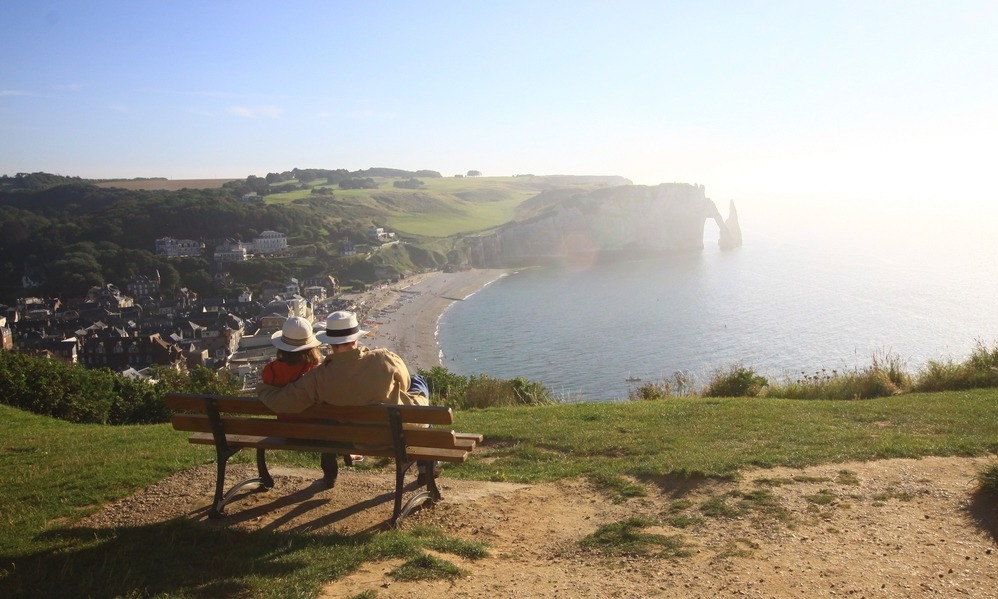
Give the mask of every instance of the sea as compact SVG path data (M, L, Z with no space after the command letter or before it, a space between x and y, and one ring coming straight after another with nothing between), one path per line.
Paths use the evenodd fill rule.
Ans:
M677 373L700 387L717 373L741 365L778 382L867 368L876 359L898 360L914 375L930 361L962 361L980 344L992 348L998 341L998 247L990 230L992 223L970 218L943 226L931 216L899 227L900 219L874 226L807 227L797 223L780 226L742 226L744 242L741 248L722 251L707 226L703 249L627 260L577 262L513 271L451 306L441 315L436 332L443 366L461 375L485 374L504 379L520 377L541 382L561 401L622 401L641 384L673 380Z

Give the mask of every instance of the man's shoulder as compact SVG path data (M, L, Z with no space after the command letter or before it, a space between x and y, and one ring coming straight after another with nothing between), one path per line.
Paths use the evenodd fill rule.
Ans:
M394 363L404 363L401 357L392 351L386 348L363 348L362 353L363 358Z
M367 355L373 355L398 357L397 354L386 348L365 348L361 348L362 354Z

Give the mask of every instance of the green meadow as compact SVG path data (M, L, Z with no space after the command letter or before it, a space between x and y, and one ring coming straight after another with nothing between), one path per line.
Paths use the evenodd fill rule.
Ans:
M467 559L490 559L487 546L450 538L442 530L420 529L351 536L331 534L296 535L270 531L245 532L181 519L144 525L97 530L73 526L79 519L172 473L213 460L212 451L191 445L168 425L112 426L72 424L0 405L0 416L5 424L0 435L0 597L220 597L315 597L324 585L370 562L402 558L406 563L397 576L434 577L459 575L445 558L455 554ZM740 477L759 467L782 466L796 467L853 460L932 456L980 456L998 452L998 388L903 395L863 400L804 400L738 397L687 397L620 403L567 404L456 411L456 428L485 434L486 442L467 464L449 466L444 476L499 481L548 481L572 477L590 479L610 495L627 491L626 479ZM314 457L279 451L273 458L277 463L314 465Z
M396 188L392 184L399 179L375 177L378 189L357 189L343 190L329 185L325 179L308 182L309 189L266 195L267 203L286 204L297 200L316 198L367 211L386 228L406 235L427 238L441 238L462 233L488 230L513 220L516 208L526 200L536 195L549 185L543 177L449 177L421 179L424 186L417 190ZM312 195L311 189L324 188L332 192L332 197Z

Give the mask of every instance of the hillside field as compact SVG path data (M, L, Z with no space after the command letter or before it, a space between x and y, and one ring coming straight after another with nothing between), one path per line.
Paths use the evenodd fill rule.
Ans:
M114 180L95 183L96 187L109 188L118 188L132 190L158 190L175 191L183 189L216 189L235 179L147 179L137 180Z

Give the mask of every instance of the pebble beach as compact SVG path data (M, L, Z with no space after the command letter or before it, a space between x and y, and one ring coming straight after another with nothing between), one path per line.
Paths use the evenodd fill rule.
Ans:
M436 333L439 316L454 302L463 300L505 274L505 269L472 269L458 272L431 272L412 276L390 286L366 292L356 299L364 304L361 313L364 320L363 328L370 333L361 340L362 345L373 348L382 346L400 355L413 372L419 369L427 370L440 365L440 349L437 343Z

